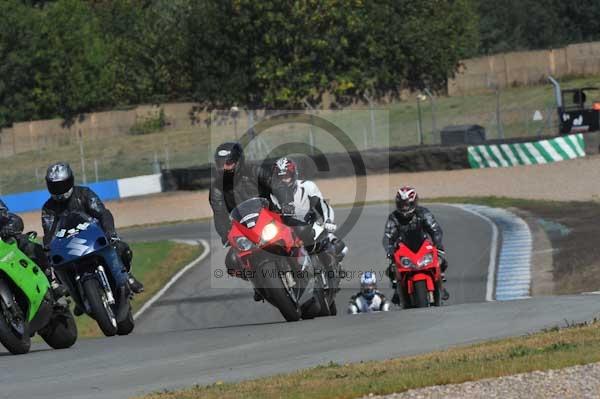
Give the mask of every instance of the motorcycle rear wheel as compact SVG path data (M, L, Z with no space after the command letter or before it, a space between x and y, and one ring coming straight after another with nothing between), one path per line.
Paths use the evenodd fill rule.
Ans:
M430 306L428 293L427 286L425 281L421 280L414 283L414 288L413 295L415 307L420 308L428 307Z
M117 332L117 324L115 315L110 306L105 299L103 294L103 290L100 286L100 283L94 278L90 278L83 283L84 292L91 309L93 318L94 318L105 336L114 336Z
M117 332L118 335L126 335L130 334L133 330L135 326L135 322L132 313L131 309L130 309L126 318L122 321L118 323Z
M69 348L75 344L78 336L78 331L74 317L69 310L65 310L56 312L49 324L40 331L39 334L48 345L54 349L64 349Z
M15 331L13 316L9 313L10 311L4 301L0 297L0 341L9 352L15 355L29 353L31 342L29 331L29 325L21 308L15 310L19 313L19 331Z

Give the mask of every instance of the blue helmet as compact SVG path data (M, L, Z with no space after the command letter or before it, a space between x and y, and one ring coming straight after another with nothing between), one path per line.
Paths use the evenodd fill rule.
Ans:
M374 297L377 287L377 282L376 275L372 272L368 271L363 273L360 279L361 289L361 294L365 299L370 300Z

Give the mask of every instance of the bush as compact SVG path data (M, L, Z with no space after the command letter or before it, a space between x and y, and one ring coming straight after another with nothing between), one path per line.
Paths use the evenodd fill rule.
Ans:
M136 118L136 122L129 130L129 135L140 135L149 134L157 132L162 131L167 124L166 117L163 107L162 109L161 107L157 115L150 114L146 117Z

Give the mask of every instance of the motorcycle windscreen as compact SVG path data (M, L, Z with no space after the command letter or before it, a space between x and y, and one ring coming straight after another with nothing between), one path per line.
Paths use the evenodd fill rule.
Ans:
M267 199L263 198L252 198L243 202L236 207L231 213L231 218L246 227L250 229L254 227L262 210L269 207L269 203Z
M427 234L423 231L416 229L418 230L413 230L406 233L402 240L402 242L410 251L414 253L418 253L421 248L423 244L428 238Z
M72 214L59 218L50 247L50 255L53 265L63 264L97 251L107 246L108 244L105 234L98 224L97 220L87 215L80 213L72 213Z

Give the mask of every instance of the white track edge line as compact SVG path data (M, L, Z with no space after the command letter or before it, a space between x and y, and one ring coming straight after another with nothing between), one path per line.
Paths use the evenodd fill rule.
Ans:
M201 255L183 268L172 277L154 296L144 303L144 305L138 310L134 316L134 319L137 319L146 311L174 284L188 271L204 260L209 255L210 251L210 246L207 240L200 239L195 241L204 246L204 250Z
M466 205L452 204L446 204L448 205L456 207L464 211L480 218L487 222L492 228L492 235L490 253L490 258L488 266L487 282L486 287L486 301L490 302L494 301L493 297L495 285L496 262L498 255L498 238L499 234L497 225L488 217L467 207Z

